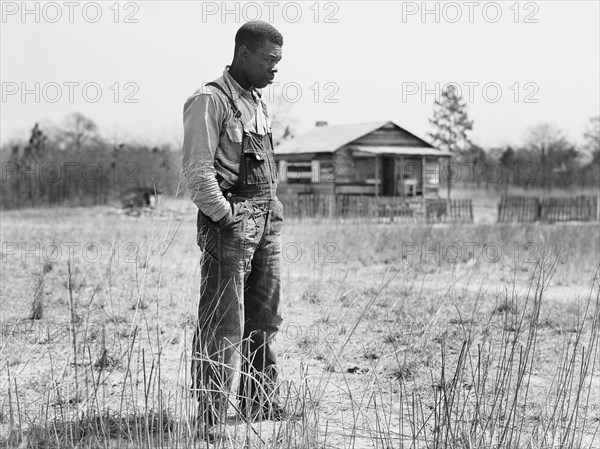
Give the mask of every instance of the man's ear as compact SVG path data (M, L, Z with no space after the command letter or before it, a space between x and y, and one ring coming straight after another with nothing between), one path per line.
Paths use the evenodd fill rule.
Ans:
M246 61L247 58L249 53L249 49L244 45L241 45L238 51L238 57L240 61Z

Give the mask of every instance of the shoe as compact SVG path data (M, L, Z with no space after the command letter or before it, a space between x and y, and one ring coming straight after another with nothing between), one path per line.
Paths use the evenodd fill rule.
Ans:
M217 421L216 417L214 413L199 405L198 407L198 411L195 422L196 427L195 429L197 438L208 441L215 441L217 438L216 425Z
M206 441L211 443L219 441L225 438L225 426L217 423L208 424L210 423L204 420L198 418L196 422L196 426L195 433L196 439Z
M249 411L247 411L242 407L242 413L246 412L244 417L250 422L262 421L266 420L277 421L282 421L288 418L288 414L283 407L276 403L271 404L264 404L261 406L260 404L256 404L251 407Z
M196 429L196 433L195 435L197 439L209 442L214 442L220 439L217 430L213 427L209 427L202 425Z
M206 427L210 427L214 426L217 422L217 418L213 412L204 408L205 407L198 406L198 412L196 418L196 423L198 427L202 426Z

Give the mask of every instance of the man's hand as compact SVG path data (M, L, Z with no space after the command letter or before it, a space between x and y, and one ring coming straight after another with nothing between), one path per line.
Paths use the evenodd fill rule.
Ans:
M219 229L221 229L230 222L233 218L233 214L231 210L228 210L227 214L222 218L216 222L217 225Z

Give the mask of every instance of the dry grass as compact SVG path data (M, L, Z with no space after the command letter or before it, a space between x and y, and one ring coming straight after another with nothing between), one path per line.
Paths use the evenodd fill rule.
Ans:
M0 447L91 447L358 448L496 448L599 447L600 391L598 349L600 302L598 277L600 238L597 225L500 225L488 224L444 226L287 225L282 240L288 251L283 265L284 321L277 340L282 383L279 390L288 410L301 413L299 418L283 422L247 423L234 416L222 427L226 439L212 444L197 438L194 431L195 406L189 396L189 358L199 284L199 255L195 240L195 214L185 201L172 201L154 216L126 217L109 207L12 211L3 213L0 365ZM477 243L477 251L455 257L451 249ZM481 251L500 248L502 258ZM33 252L23 253L21 241Z

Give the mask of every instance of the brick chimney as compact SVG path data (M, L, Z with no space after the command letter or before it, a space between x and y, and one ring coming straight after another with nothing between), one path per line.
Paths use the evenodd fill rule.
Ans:
M315 124L316 127L321 127L328 126L328 122L326 121L317 121Z

